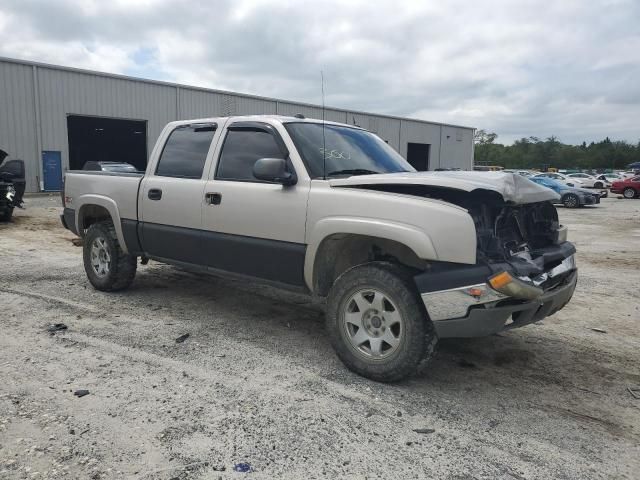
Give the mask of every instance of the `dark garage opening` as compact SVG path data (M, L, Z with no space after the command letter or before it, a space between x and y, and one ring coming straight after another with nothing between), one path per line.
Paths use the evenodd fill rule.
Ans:
M416 170L421 171L427 171L429 167L429 162L430 144L416 143L408 143L407 152L407 160Z
M68 115L67 121L69 148L69 165L72 170L81 169L87 160L125 162L135 166L139 170L145 170L147 162L147 134L146 121L140 121L73 115Z

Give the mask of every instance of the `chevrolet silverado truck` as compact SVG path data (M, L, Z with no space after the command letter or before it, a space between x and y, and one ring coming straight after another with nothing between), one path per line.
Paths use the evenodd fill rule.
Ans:
M556 208L557 194L516 174L493 172L418 172L392 148L374 134L355 126L296 117L272 116L248 116L179 121L168 124L159 137L144 173L72 171L65 174L62 223L84 240L84 267L90 283L100 291L124 290L133 282L138 262L145 265L149 259L194 270L266 282L307 293L326 303L326 327L333 347L347 368L376 381L396 381L410 375L433 355L439 338L483 336L536 322L562 309L572 297L577 279L573 245L567 241L567 228L559 224Z

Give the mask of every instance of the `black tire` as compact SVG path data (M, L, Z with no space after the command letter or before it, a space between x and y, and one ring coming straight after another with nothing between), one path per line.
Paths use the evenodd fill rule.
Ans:
M10 222L12 218L14 208L13 207L5 210L4 213L0 215L0 222Z
M130 286L134 279L137 267L137 257L130 255L124 253L118 242L114 226L111 221L106 221L92 224L85 235L83 246L83 258L85 271L90 282L97 290L104 291L115 291L124 289ZM95 241L99 241L104 245L103 249L108 254L110 258L108 262L108 271L99 274L93 266L91 253Z
M580 202L578 196L574 194L570 193L565 195L562 199L562 201L563 205L567 208L577 208L580 206Z
M326 325L329 337L338 356L348 368L358 374L375 381L386 382L398 381L412 375L433 357L438 339L433 325L429 318L423 303L410 275L405 268L391 263L383 262L373 262L354 267L342 274L334 283L327 299ZM385 358L368 357L350 339L347 323L343 320L353 296L366 291L372 289L383 294L395 307L402 320L398 343Z
M628 187L623 190L623 197L628 199L632 199L635 198L636 194L636 192L633 188L629 187Z
M594 184L594 188L598 189L602 189L604 185L603 184L602 182L595 182Z

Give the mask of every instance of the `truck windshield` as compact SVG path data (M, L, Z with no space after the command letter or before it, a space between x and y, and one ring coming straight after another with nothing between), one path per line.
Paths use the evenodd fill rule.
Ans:
M303 160L311 178L333 177L383 173L406 172L412 172L416 170L392 148L377 136L367 131L358 129L328 124L294 122L284 124Z

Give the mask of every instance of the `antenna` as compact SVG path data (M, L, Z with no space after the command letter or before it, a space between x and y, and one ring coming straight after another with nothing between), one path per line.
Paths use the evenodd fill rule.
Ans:
M322 105L322 125L323 147L322 153L323 159L323 180L326 180L326 152L325 129L325 105L324 82L324 77L322 69L321 72L321 83Z

